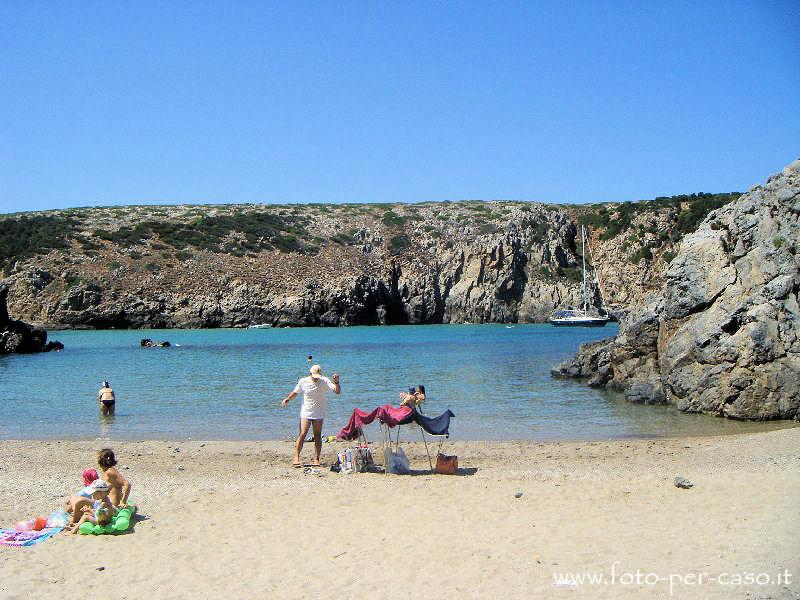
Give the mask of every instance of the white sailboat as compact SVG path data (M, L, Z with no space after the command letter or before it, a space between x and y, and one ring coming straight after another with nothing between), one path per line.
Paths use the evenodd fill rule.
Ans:
M582 309L563 309L555 311L549 320L552 325L559 326L603 327L611 319L606 315L594 314L590 314L588 310L589 306L589 298L587 290L586 277L586 249L590 247L586 242L586 233L584 225L581 225L582 249L582 298L583 300ZM595 282L600 291L601 301L601 308L604 308L604 301L602 295L602 290L597 277L597 273L595 268L594 272Z

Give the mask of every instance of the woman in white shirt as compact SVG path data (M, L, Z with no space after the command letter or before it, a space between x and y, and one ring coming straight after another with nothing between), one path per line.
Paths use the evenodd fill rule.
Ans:
M320 365L313 365L310 369L310 375L300 379L292 392L280 402L283 407L287 406L288 402L302 392L304 397L300 412L300 430L296 442L293 466L297 467L301 466L300 455L309 427L313 427L313 433L315 448L312 465L319 466L322 443L321 435L326 405L326 396L329 389L339 395L341 391L338 373L333 373L333 381L323 376Z

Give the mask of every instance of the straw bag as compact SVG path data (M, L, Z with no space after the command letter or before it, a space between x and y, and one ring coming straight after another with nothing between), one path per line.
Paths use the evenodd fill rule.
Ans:
M458 468L458 456L448 456L440 453L437 455L435 473L442 474L454 474Z

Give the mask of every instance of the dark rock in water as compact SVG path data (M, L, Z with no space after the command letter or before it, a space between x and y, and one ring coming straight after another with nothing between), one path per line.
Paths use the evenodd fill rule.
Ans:
M689 480L685 478L681 477L675 477L674 482L675 487L684 489L688 489L692 488L694 484Z
M646 382L638 381L629 386L625 391L625 398L631 402L643 404L665 404L665 398L662 387L659 381Z
M47 344L47 332L43 329L37 328L21 321L11 319L8 312L7 301L9 290L8 286L0 283L0 354L44 352L51 350L61 350L64 346L60 342L54 341Z
M155 347L167 348L171 346L170 342L164 341L154 342L152 339L146 338L140 340L140 346L148 348Z
M739 419L800 419L800 306L797 299L800 286L800 159L735 201L710 213L695 232L685 237L666 274L666 283L661 293L625 317L617 337L581 346L577 355L552 369L553 376L587 378L589 385L622 391L629 401L643 403L669 403L686 412L699 412Z

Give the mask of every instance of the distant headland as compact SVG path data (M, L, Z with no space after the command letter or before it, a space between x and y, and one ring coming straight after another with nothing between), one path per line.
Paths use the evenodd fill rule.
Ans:
M362 204L139 206L71 209L0 216L0 276L13 290L9 302L13 313L28 321L65 327L126 328L196 328L266 326L322 326L441 323L544 322L556 307L581 304L580 223L589 225L592 253L607 302L618 308L642 304L646 296L662 288L666 268L685 234L692 232L708 213L741 195L704 193L634 202L585 205L558 205L505 201L472 201L408 204ZM593 284L594 301L599 304L598 287Z

